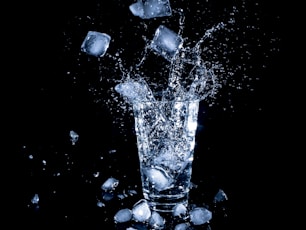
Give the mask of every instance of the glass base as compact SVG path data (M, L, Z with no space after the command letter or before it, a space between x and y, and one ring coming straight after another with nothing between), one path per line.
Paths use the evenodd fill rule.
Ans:
M158 212L169 212L167 213L173 212L174 207L179 204L183 204L186 208L188 204L188 195L187 193L182 196L173 196L169 195L165 196L161 196L155 197L147 196L147 194L144 194L145 199L147 200L149 204L151 209Z

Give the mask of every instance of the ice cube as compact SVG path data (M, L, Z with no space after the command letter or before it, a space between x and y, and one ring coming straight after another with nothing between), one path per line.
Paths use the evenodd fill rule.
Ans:
M176 204L173 209L173 216L181 217L186 216L187 212L187 208L184 204L180 203L178 204Z
M151 168L143 169L144 173L148 178L148 179L153 185L156 190L161 191L168 189L172 185L173 179L168 175L166 171L159 167L157 169L157 167L155 168Z
M103 202L99 201L97 202L97 206L101 208L101 207L105 207L105 204Z
M115 86L115 90L120 94L125 97L128 98L129 101L139 100L140 101L144 98L145 94L143 86L137 82L125 82L118 84Z
M112 177L109 178L102 184L101 188L105 191L109 191L113 190L118 186L119 182L120 181Z
M166 59L170 61L175 55L183 45L183 41L182 37L170 29L164 26L165 25L160 25L155 32L154 36L150 45L151 49L152 49L158 54L162 56Z
M172 15L172 11L169 0L138 0L137 2L130 5L129 8L133 15L139 17L143 19L148 19L158 17L170 16Z
M135 203L132 209L132 213L133 217L136 221L143 222L148 221L151 216L151 211L148 202L144 199L142 199Z
M190 225L189 223L180 223L176 225L174 229L175 230L185 230L189 229Z
M152 211L152 212L151 216L149 220L149 224L151 225L153 229L162 229L164 227L165 223L165 219L156 211Z
M123 96L127 98L129 102L140 101L151 101L151 102L155 101L153 94L144 80L143 81L139 80L140 81L129 81L117 84L115 87L115 91L116 91Z
M122 209L120 209L114 216L115 223L116 222L121 223L126 222L132 219L132 211L130 209L126 208Z
M174 143L171 143L167 141L165 145L166 146L161 146L159 147L160 149L159 155L155 158L153 160L154 164L162 167L168 170L173 171L180 170L181 166L181 163L178 157L175 153L175 147L176 146L170 145Z
M137 2L130 5L129 8L130 10L134 16L137 16L141 18L145 18L144 15L144 6L142 1L141 0L137 1Z
M228 200L228 198L225 192L221 189L220 188L214 197L214 203L218 202L222 202L223 201Z
M189 214L190 214L190 221L195 225L201 225L207 222L212 219L212 212L207 209L203 207L197 207L193 209L192 209Z
M79 138L79 136L75 131L71 130L69 133L70 137L70 142L71 140L72 145L75 145Z
M37 194L35 194L31 200L32 203L34 204L38 204L39 202L39 195Z
M111 190L110 192L103 192L102 195L102 199L105 201L109 201L113 199L114 197L114 192L113 194Z
M104 56L109 46L111 38L108 34L95 31L88 31L88 32L81 46L81 51L82 51L88 54L96 57L100 57Z

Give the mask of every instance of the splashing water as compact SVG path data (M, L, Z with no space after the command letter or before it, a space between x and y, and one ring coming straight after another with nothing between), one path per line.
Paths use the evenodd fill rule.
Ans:
M136 64L126 64L128 60L121 58L121 54L130 50L120 49L113 55L109 51L101 60L99 67L100 82L94 82L89 89L96 103L102 102L111 114L115 114L114 118L116 123L123 127L126 120L132 113L128 97L122 97L122 91L118 94L118 90L124 90L123 83L127 83L126 86L132 86L136 88L134 96L138 94L143 96L145 91L149 97L147 100L175 100L198 99L204 101L209 106L219 103L215 100L217 95L223 97L228 96L225 100L224 110L234 111L234 106L231 97L232 93L230 89L254 91L254 81L258 80L260 76L250 76L256 68L261 69L266 67L265 62L273 52L279 51L275 44L279 41L275 34L261 33L260 19L257 15L258 8L243 3L240 7L235 6L221 15L223 19L218 22L209 22L208 29L197 29L184 26L190 24L182 9L173 10L173 18L178 15L178 23L177 35L183 37L182 45L171 59L167 59L155 53L151 48L152 41L144 36L145 44L141 55L137 56ZM147 22L141 22L144 30L148 30ZM263 45L270 46L270 50L262 50ZM106 59L114 63L104 65ZM120 71L120 79L112 77L117 75ZM188 37L192 34L199 38ZM201 37L199 30L204 31ZM105 92L110 93L105 98ZM184 32L189 36L182 36ZM229 90L223 86L227 85Z
M127 71L123 66L119 60L118 63L124 77L121 83L115 86L115 90L127 98L129 102L136 100L148 100L152 101L157 99L166 101L173 100L188 100L192 99L203 100L209 97L214 97L222 85L219 81L223 79L217 75L216 71L222 72L223 70L220 64L210 62L202 59L201 55L203 50L202 45L206 39L212 37L214 32L222 29L225 27L225 23L221 22L205 32L205 33L193 47L184 47L184 45L180 46L177 51L170 60L167 87L161 91L156 91L152 92L149 85L154 83L151 82L147 83L143 73L140 74L140 70L150 52L147 51L153 48L151 46L152 42L146 42L148 43L145 48L145 53L141 60L137 65L130 67L130 71ZM179 9L180 17L180 28L178 35L182 34L184 27L184 18L183 11ZM189 73L185 71L189 69Z
M148 64L150 61L152 49L152 40L145 38L145 45L142 56L137 64L132 65L127 68L120 56L120 50L114 55L107 52L104 58L108 58L114 62L115 69L120 71L121 79L115 81L116 84L111 93L112 99L102 102L109 105L109 113L116 113L114 122L120 125L122 129L126 123L126 117L118 116L118 114L133 114L130 106L134 100L145 100L149 101L160 100L185 100L194 99L210 101L214 99L219 89L222 87L225 80L231 73L226 71L219 61L212 62L210 58L203 58L203 53L207 52L211 52L204 44L206 40L212 39L215 33L234 23L235 19L231 19L226 23L222 22L218 23L205 31L203 36L199 38L195 44L182 36L185 28L185 16L182 9L173 10L173 13L178 15L178 29L177 36L183 38L183 40L176 53L170 58L166 59L156 52L153 58L162 58L164 66L160 71L166 75L167 82L161 81L158 77L154 77L154 73L147 74L148 69ZM123 129L121 134L126 135L126 133ZM103 79L113 79L107 76ZM98 94L99 100L104 100ZM123 96L123 101L117 96ZM97 93L94 88L89 89Z

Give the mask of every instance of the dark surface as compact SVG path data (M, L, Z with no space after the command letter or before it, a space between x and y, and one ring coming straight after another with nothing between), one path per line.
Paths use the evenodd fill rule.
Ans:
M116 226L113 220L114 213L123 207L131 208L134 203L142 197L135 136L133 130L133 119L129 116L111 112L103 99L109 97L107 87L113 87L112 83L100 83L98 67L102 62L81 52L79 48L87 30L101 30L112 35L116 42L109 52L115 52L116 48L122 47L127 62L132 61L142 48L141 31L148 37L154 31L150 27L146 32L139 29L134 33L132 26L142 21L129 14L128 6L133 2L111 1L107 9L99 1L88 3L66 3L59 6L54 3L42 6L40 11L35 12L27 5L27 14L18 20L18 27L26 27L27 32L21 36L23 58L19 58L15 68L10 71L14 77L10 89L13 100L11 104L15 109L11 119L10 132L13 163L9 171L13 177L10 181L10 188L14 188L10 210L11 224L19 224L30 229L53 229L59 227L69 229L81 228L90 229L125 229L124 226ZM242 29L253 23L260 26L260 30L244 35L242 31L237 32L237 36L245 36L244 40L238 42L247 44L249 50L254 51L251 60L240 60L239 52L233 57L232 62L244 62L247 74L252 78L249 85L244 82L242 91L224 87L212 108L203 101L199 114L199 125L192 181L198 186L193 188L190 195L190 203L211 208L215 214L210 224L211 230L228 229L249 229L249 226L261 226L254 216L264 209L263 218L268 219L272 206L267 202L267 196L273 192L273 185L277 179L277 168L272 157L279 151L279 143L283 140L280 134L281 128L276 118L283 109L280 102L284 97L281 87L284 83L284 70L280 70L283 55L282 38L280 22L280 6L259 2L259 7L253 7L255 3L246 5L249 11L257 14L239 22ZM201 25L218 23L231 5L242 5L240 1L216 1L219 3L181 4L174 1L173 6L189 9L186 16L186 28L191 33L198 30L202 34ZM116 193L134 189L139 193L121 200L116 197L110 201L104 201L106 207L97 207L97 201L103 201L101 185L110 175L120 180ZM220 187L228 196L228 201L216 207L212 204L213 197ZM200 17L199 22L193 24L191 13L202 7L207 14ZM70 129L75 131L81 136L76 145L72 145L69 136ZM125 121L123 130L115 121L118 114ZM35 193L39 194L40 200L38 205L31 204L31 200ZM153 28L162 23L162 19L158 19L152 24ZM98 93L94 94L89 89L98 88ZM208 229L206 224L196 229ZM242 71L237 73L238 79L243 75ZM51 13L44 13L47 8ZM103 65L109 64L104 60Z

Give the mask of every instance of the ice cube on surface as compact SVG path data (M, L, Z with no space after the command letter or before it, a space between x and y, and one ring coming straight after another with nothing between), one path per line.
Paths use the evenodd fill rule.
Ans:
M115 222L121 223L126 222L132 219L132 211L130 209L126 208L122 209L119 209L121 210L117 211L114 217Z
M37 194L35 194L31 200L32 203L34 204L38 204L39 200L39 195Z
M144 199L142 199L135 203L132 209L132 213L133 217L136 221L143 222L149 220L149 219L151 216L151 211L148 202Z
M95 31L88 31L88 32L85 38L82 43L81 47L81 51L82 51L88 54L96 57L100 57L104 56L109 46L111 38L108 34Z
M162 56L167 60L171 60L182 46L183 42L183 41L182 37L170 29L164 26L165 25L160 25L156 30L150 46L156 53Z
M162 229L164 227L165 223L165 219L156 211L152 211L152 212L151 216L149 220L149 224L154 228L152 229Z
M192 209L189 214L190 214L190 221L195 225L201 225L207 222L212 219L212 212L207 209L203 207L197 207L193 209Z
M102 199L105 201L109 201L113 199L114 197L114 193L111 191L107 192L103 192L102 195Z
M228 200L228 198L225 192L221 189L220 188L214 197L214 200L212 200L216 203L217 202L221 202L227 200Z
M149 19L157 17L171 16L172 15L172 11L169 0L138 0L137 2L130 5L129 8L133 15L139 17L143 19Z
M184 204L180 203L179 203L175 205L173 209L173 216L182 217L186 215L187 213L187 208Z
M188 223L180 223L176 225L174 229L175 230L187 230L190 226L190 224Z
M113 190L118 186L119 182L120 181L112 177L110 177L102 184L101 188L105 191L109 191Z
M71 145L75 145L79 138L79 135L75 132L76 131L70 130L69 134L71 143L73 144Z

